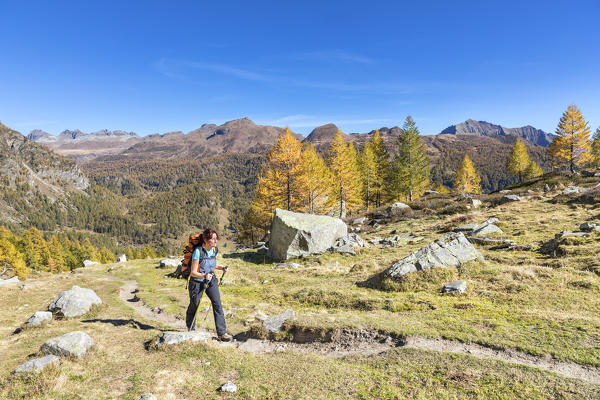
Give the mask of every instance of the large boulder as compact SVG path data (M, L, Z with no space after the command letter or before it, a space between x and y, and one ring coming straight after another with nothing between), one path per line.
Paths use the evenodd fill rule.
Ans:
M71 289L60 293L54 300L48 308L52 312L61 314L65 317L75 317L83 315L90 310L91 306L95 304L97 305L102 303L101 299L96 294L93 290L74 285Z
M475 259L479 257L479 253L471 243L466 238L462 232L455 233L453 232L445 235L434 242L411 254L403 259L398 261L385 271L384 274L393 279L398 279L410 272L427 270L438 266L451 267L456 267L464 263Z
M516 202L521 201L521 198L519 196L515 195L504 195L500 200L500 204L503 204L512 202ZM502 193L503 191L499 192Z
M270 241L268 255L271 259L282 261L295 257L306 256L325 252L335 244L336 240L347 235L348 231L346 224L340 219L327 216L297 213L280 209L276 209L271 225Z
M50 365L55 365L60 363L60 359L54 355L48 355L43 357L30 360L18 366L14 371L15 374L20 374L39 373L45 368Z
M49 340L44 343L41 348L41 354L52 354L61 357L67 357L71 356L80 359L85 355L87 351L94 343L91 337L84 332L80 331L74 331Z

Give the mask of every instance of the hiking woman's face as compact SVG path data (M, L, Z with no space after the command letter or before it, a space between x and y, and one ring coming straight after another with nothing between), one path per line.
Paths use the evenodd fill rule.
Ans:
M211 247L216 247L217 241L218 239L216 234L213 234L211 238L209 239L208 243L210 246Z

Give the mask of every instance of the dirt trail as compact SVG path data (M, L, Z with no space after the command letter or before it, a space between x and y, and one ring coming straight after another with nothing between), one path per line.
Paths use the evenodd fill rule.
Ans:
M499 360L538 368L554 372L569 378L581 379L596 384L600 384L600 369L570 362L559 361L548 357L537 357L513 350L498 350L475 344L469 344L449 340L418 337L409 337L400 342L393 340L355 340L328 342L311 341L306 343L283 342L255 339L248 339L244 341L234 341L230 343L224 343L216 341L219 345L238 348L256 354L283 351L292 351L302 353L310 353L337 358L349 356L360 356L378 354L398 347L402 347L451 353L467 354L479 358ZM130 280L121 288L119 297L133 308L141 316L147 319L163 323L179 330L185 330L185 322L168 313L152 310L136 297L137 290L137 281Z

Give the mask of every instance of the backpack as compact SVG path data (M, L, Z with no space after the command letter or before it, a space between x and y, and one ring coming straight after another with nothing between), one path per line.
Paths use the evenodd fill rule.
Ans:
M190 271L191 263L192 259L192 255L195 249L202 244L202 232L197 234L193 234L189 236L188 243L184 249L183 253L184 257L182 261L181 268L181 275L185 278L183 279L188 279Z

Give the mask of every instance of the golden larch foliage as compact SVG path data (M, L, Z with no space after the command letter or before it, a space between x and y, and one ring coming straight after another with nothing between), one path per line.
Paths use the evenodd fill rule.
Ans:
M531 163L529 155L525 146L523 142L520 138L518 138L513 146L506 163L507 172L512 175L516 175L519 177L519 181L522 182L525 175L525 171L527 170Z
M309 142L302 152L301 157L302 169L303 173L302 178L304 180L303 187L305 188L304 201L304 211L313 214L325 214L332 207L333 190L335 181L331 172L324 161L318 154L313 144Z
M460 193L481 193L481 189L480 184L481 179L468 155L465 156L456 174L454 184L454 190Z
M357 157L352 142L348 146L342 133L339 129L331 144L328 155L328 163L335 179L335 191L333 194L334 198L339 206L338 210L340 217L344 217L346 212L360 209L362 205L361 193L362 189L360 172L356 161Z
M589 136L591 131L589 125L584 119L580 111L575 104L571 104L563 114L556 130L556 136L548 150L548 155L552 162L555 168L568 167L572 173L576 167L592 161L591 146Z

